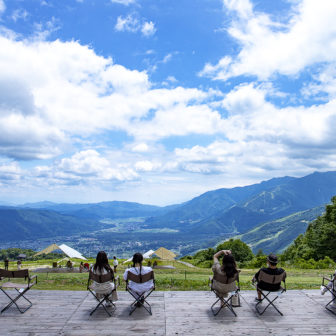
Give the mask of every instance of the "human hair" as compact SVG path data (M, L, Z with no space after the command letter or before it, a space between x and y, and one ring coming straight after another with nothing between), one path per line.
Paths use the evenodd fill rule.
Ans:
M277 263L275 263L268 261L269 265L275 267L273 266L277 266Z
M142 282L142 273L141 275L142 265L143 257L141 253L137 252L139 253L135 253L133 256L132 263L133 261L133 266L135 269L135 265L138 264L140 265L139 276L140 274L140 282Z
M108 258L106 253L104 252L106 251L99 251L96 258L96 262L94 265L94 271L97 271L97 268L102 274L103 269L107 270L112 272L112 270L108 262Z
M232 254L225 254L222 261L222 269L225 273L228 279L234 277L237 272L238 274L237 266L234 258Z

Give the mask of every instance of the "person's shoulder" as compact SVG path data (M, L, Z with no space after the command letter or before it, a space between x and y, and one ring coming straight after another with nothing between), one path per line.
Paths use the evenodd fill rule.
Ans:
M142 266L143 271L145 271L147 273L153 270L151 267L147 266Z
M277 269L280 275L281 274L285 272L286 271L282 268L277 268Z

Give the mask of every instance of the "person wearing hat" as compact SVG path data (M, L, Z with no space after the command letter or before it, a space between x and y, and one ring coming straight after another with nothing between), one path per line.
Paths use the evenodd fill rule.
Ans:
M261 271L269 275L283 275L283 279L287 278L286 277L286 273L284 269L280 268L277 267L278 262L278 258L275 254L271 253L267 258L267 262L268 266L267 268L262 268L257 272L252 280L253 283L257 283L258 288L269 291L276 291L280 289L281 283L268 283L261 280L259 280L259 275ZM256 299L257 301L261 301L261 295L260 291L257 290L257 295L258 295Z

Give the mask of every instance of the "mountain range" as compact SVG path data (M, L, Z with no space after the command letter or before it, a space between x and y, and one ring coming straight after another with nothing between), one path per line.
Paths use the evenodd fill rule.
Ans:
M207 192L185 203L162 207L131 202L114 201L91 204L61 204L49 202L29 203L12 207L0 206L0 224L2 233L0 241L27 239L33 237L50 237L58 235L69 235L106 229L106 225L103 220L113 220L140 217L144 220L136 223L137 228L143 230L168 230L185 235L191 234L197 240L198 235L204 239L204 235L233 236L238 236L252 246L253 250L262 249L266 252L282 250L295 239L298 234L304 232L308 222L313 220L323 212L324 207L336 193L336 172L314 173L301 178L289 177L276 178L249 186L232 188L223 188ZM113 227L112 223L107 228Z

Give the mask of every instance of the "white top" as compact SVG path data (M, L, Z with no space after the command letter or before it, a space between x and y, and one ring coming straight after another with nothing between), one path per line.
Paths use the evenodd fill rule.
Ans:
M154 284L152 279L144 283L136 283L130 280L129 281L128 285L130 289L140 294L144 292L148 291L153 288ZM133 267L125 270L123 278L125 279L123 280L127 280L127 275L128 271L129 271L134 274L139 275L140 273L140 267ZM143 275L148 273L152 271L152 268L147 266L142 266L141 269L141 274Z
M118 266L118 260L117 259L113 259L113 264L114 266Z

